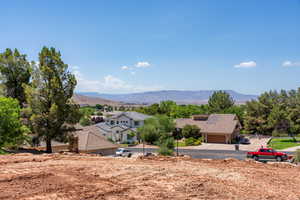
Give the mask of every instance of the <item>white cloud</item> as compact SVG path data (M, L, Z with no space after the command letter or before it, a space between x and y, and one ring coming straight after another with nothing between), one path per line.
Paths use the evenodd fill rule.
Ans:
M129 73L132 75L135 75L136 73L137 72L133 71Z
M149 86L130 84L125 81L118 78L112 75L107 75L102 78L103 79L97 80L90 80L84 77L84 76L79 70L76 70L72 71L75 76L77 80L77 84L76 91L92 92L107 93L121 93L138 92L151 91L164 89L162 87L158 86Z
M300 67L300 62L285 61L282 63L283 68L284 67Z
M251 61L247 62L242 62L234 66L236 68L252 68L257 66L257 63L254 61Z
M131 68L127 66L122 66L121 69L124 70L129 70Z
M138 68L145 68L150 67L150 63L148 62L138 62L135 66Z

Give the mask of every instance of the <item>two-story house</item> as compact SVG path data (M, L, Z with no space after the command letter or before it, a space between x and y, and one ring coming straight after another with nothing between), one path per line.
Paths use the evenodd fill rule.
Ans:
M146 119L150 117L150 116L143 114L135 112L122 112L106 119L105 122L99 123L95 125L99 128L99 129L102 135L108 138L109 138L115 142L123 143L126 142L133 142L137 140L137 128L143 126Z

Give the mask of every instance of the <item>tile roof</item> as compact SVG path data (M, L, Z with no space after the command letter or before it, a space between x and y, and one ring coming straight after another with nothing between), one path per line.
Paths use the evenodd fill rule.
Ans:
M102 130L104 130L106 132L110 132L111 130L111 126L105 122L100 122L102 123L96 123L98 124L94 125Z
M233 133L236 127L239 123L238 118L237 120L236 115L232 114L211 114L206 121L202 121L194 120L191 118L187 118L177 119L176 122L176 127L181 128L188 124L198 126L201 130L201 132L208 133L212 133L229 134Z
M145 120L151 117L151 116L136 112L123 112L121 113L120 113L116 115L115 115L111 118L113 119L117 118L123 115L127 116L129 118L134 120L138 120L140 121Z
M133 131L136 131L136 128L132 128L127 126L123 124L120 124L110 125L105 122L102 122L95 125L95 126L99 128L102 131L107 132L111 132L111 129L115 127L119 127L124 130L121 131L124 131L130 129Z
M98 127L94 126L87 126L82 129L75 132L75 134L78 138L78 145L79 151L88 151L97 150L114 148L118 148L118 146L110 142L104 137L100 134L99 129Z

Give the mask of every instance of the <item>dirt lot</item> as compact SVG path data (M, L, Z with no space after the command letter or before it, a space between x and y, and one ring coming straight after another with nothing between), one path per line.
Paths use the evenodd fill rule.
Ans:
M146 158L112 158L82 155L61 155L57 154L47 155L40 155L21 154L17 155L0 156L0 199L24 199L28 200L47 199L80 199L84 200L95 199L120 199L124 200L143 199L176 199L180 200L189 199L245 199L249 200L260 199L288 199L295 200L300 199L300 168L286 164L270 164L256 163L252 161L222 160L201 160L186 158L162 158L158 157Z

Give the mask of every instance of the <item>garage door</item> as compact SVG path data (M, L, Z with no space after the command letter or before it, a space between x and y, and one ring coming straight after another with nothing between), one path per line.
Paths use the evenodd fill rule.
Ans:
M224 135L208 135L207 138L207 142L210 143L226 143L226 140Z

